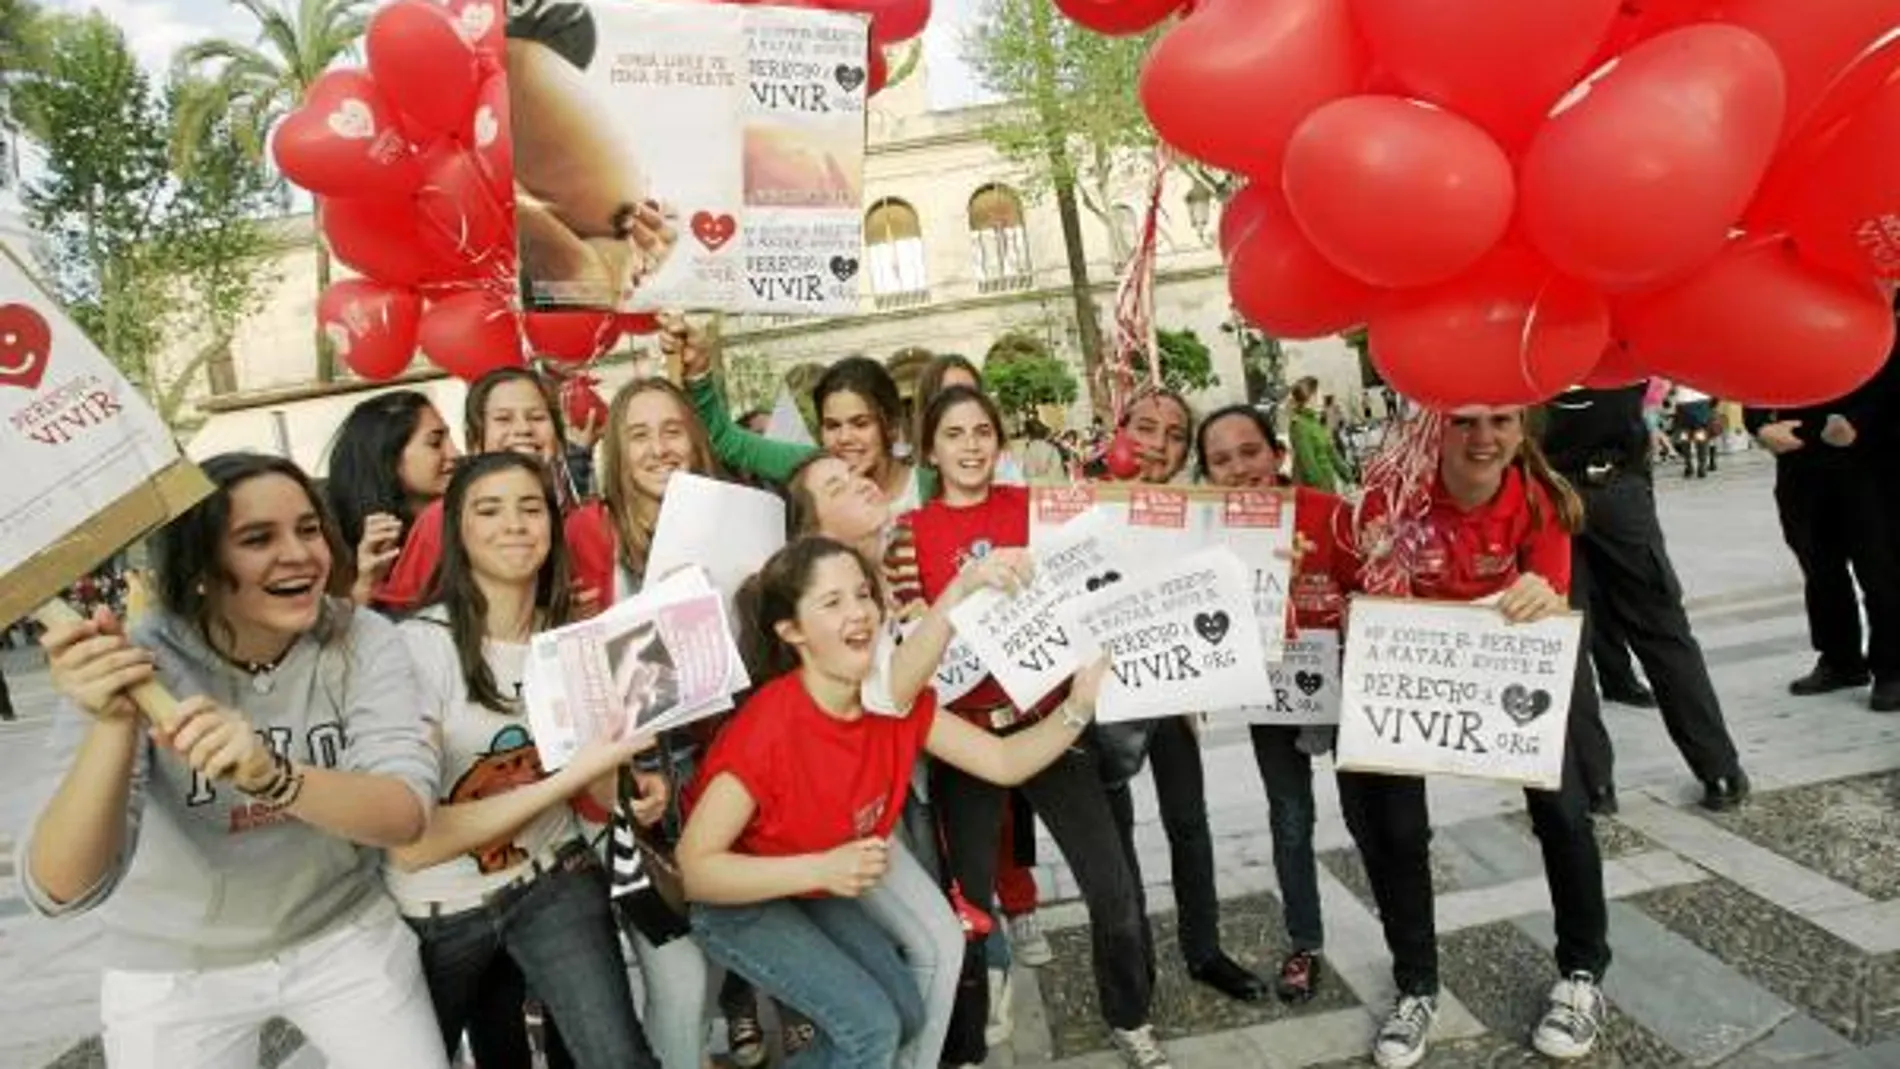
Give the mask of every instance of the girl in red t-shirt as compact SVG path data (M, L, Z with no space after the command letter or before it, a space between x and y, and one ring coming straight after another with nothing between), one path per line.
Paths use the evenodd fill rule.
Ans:
M1301 747L1303 728L1255 723L1249 731L1268 802L1274 858L1291 952L1280 965L1276 994L1287 1003L1305 1002L1315 994L1323 971L1320 956L1324 938L1313 838L1316 810L1312 787L1312 755L1325 745ZM1260 410L1242 403L1212 412L1200 425L1195 442L1199 473L1204 481L1227 488L1281 487L1285 449ZM1296 629L1339 630L1344 598L1330 569L1331 527L1340 506L1337 496L1307 487L1295 488L1295 560L1291 582L1291 599Z
M810 1056L818 1063L883 1068L923 1029L929 1006L865 896L890 894L911 911L938 911L932 926L955 928L949 905L917 865L889 839L901 811L912 765L922 751L993 783L1020 784L1069 751L1091 719L1105 664L1080 672L1059 714L1006 741L938 711L927 673L893 673L889 695L902 716L866 712L861 693L874 668L885 608L877 574L857 551L827 538L804 538L777 553L753 581L741 606L751 663L765 682L715 740L689 796L689 817L678 851L696 934L709 955L808 1017L820 1031ZM977 585L1010 586L1019 580L1020 559L999 558L971 570L954 582L907 641L943 649L950 638L947 610ZM912 1050L913 1065L935 1064L936 1051ZM956 962L937 963L946 976Z
M1090 751L1070 752L1021 787L1073 869L1090 916L1094 970L1103 1011L1118 1049L1138 1069L1158 1069L1168 1064L1148 1022L1152 987L1137 888ZM953 387L940 394L927 409L923 426L926 459L938 476L940 494L900 521L909 536L896 544L911 555L909 583L898 597L936 602L967 563L1028 543L1028 492L1021 487L994 484L1002 423L993 401L968 387ZM988 904L993 896L1004 791L939 762L932 770L931 796L946 848L949 873L970 903ZM982 944L967 947L958 1006L946 1047L946 1062L979 1064L985 1060L989 990ZM1027 728L1040 710L1017 711L992 678L952 704L952 711L988 732L1007 735Z
M1410 418L1368 469L1366 497L1343 530L1334 561L1337 578L1350 591L1460 601L1495 597L1498 610L1511 621L1528 622L1564 612L1570 575L1570 534L1581 524L1582 506L1573 490L1549 468L1534 440L1525 437L1523 408L1474 406L1446 414L1424 412ZM1386 1069L1403 1069L1421 1061L1436 1012L1438 982L1426 788L1422 777L1338 772L1342 810L1366 866L1392 958L1399 1001L1375 1039L1373 1061ZM1560 791L1525 790L1528 811L1542 850L1555 918L1559 980L1550 992L1548 1009L1531 1037L1536 1050L1555 1059L1586 1056L1596 1043L1605 1006L1598 984L1610 960L1601 860L1573 745L1567 747ZM1598 700L1585 659L1579 658L1569 723L1575 728L1592 714L1580 705Z

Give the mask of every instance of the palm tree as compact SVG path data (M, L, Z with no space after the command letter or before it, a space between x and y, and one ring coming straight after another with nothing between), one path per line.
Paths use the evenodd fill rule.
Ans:
M190 169L203 140L226 119L252 158L263 159L270 128L299 105L311 84L339 59L352 55L366 28L370 0L232 0L255 19L259 27L257 43L248 45L216 37L182 48L175 61L182 70L200 75L196 87L180 105L174 137L174 163L182 171ZM313 212L318 295L330 284L331 263L318 216ZM319 381L328 382L335 378L335 353L320 326L313 328L317 348Z

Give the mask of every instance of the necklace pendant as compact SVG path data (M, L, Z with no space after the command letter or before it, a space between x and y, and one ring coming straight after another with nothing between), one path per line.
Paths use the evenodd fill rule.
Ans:
M253 675L252 680L252 688L256 694L262 696L270 694L274 687L274 671L267 670Z

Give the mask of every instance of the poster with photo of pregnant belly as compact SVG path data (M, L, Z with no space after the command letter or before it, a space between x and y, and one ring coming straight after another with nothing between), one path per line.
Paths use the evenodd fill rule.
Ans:
M860 284L868 25L859 15L801 9L642 0L561 5L568 17L510 17L507 55L522 293L530 308L593 308L632 312L684 309L788 315L838 314L857 310Z

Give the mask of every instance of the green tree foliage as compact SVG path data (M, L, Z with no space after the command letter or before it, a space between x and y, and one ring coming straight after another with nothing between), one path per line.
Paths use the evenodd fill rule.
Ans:
M1032 414L1040 407L1046 405L1066 406L1075 402L1078 392L1078 384L1068 365L1058 357L1037 355L985 364L984 377L988 390L1006 415L1016 417Z
M1212 352L1192 329L1175 330L1159 329L1157 333L1157 344L1160 351L1161 374L1164 385L1168 388L1184 394L1191 394L1220 385L1220 378L1213 368ZM1146 367L1141 365L1136 371L1145 378Z

